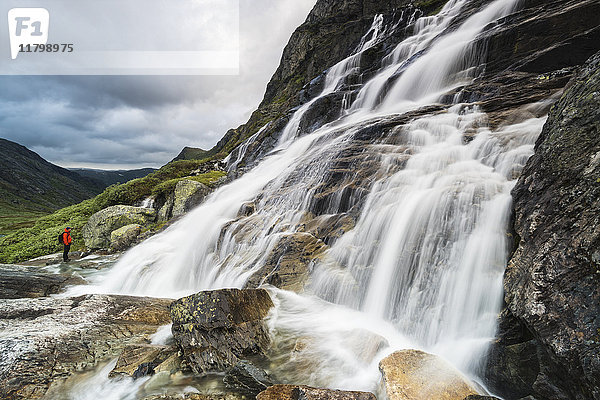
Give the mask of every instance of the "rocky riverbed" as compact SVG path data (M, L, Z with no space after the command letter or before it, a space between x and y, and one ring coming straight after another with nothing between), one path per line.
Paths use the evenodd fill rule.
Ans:
M285 375L277 371L271 348L279 346L268 322L275 307L270 293L263 289L227 289L202 292L176 300L143 297L93 294L74 297L49 297L47 289L21 293L35 298L7 298L0 300L0 348L5 355L0 362L0 394L6 399L59 399L76 397L87 391L101 390L97 385L112 386L113 395L122 387L141 399L258 399L316 399L363 400L376 399L373 393L335 390L299 385L281 384L287 381ZM435 389L449 393L443 398L460 400L477 392L460 373L434 356L418 351L395 353L381 362L388 398L396 400L426 399L432 388L418 385L425 378L436 382ZM82 282L82 278L66 280L64 274L35 272L36 267L6 266L3 271L13 278L0 283L11 282L10 288L31 280L63 285L53 293ZM289 355L301 351L310 338L305 336L296 338L294 348L288 349ZM387 346L387 342L373 349L370 358ZM402 392L403 384L413 387L412 392ZM362 335L369 342L373 337ZM408 364L412 370L404 373ZM9 291L12 297L18 295L13 291Z

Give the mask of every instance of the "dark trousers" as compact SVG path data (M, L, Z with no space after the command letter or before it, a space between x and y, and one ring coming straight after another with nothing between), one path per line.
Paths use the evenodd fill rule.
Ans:
M68 258L68 254L70 249L70 245L66 245L65 243L64 247L63 256L63 261L65 261L65 262L69 260Z

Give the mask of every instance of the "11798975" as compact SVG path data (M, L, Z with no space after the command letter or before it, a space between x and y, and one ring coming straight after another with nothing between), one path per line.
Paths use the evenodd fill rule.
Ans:
M53 53L60 52L65 53L65 52L69 53L74 51L74 48L73 44L20 44L19 48L19 52L27 53L42 52Z

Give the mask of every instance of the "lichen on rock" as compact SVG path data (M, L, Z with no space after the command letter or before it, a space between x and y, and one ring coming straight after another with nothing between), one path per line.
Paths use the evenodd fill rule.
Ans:
M92 215L82 230L82 233L87 249L97 249L110 247L111 242L111 233L118 229L131 224L146 225L154 221L156 217L156 212L152 209L123 205L116 205L104 209Z
M171 304L170 312L173 323L172 330L175 342L183 354L184 360L195 373L203 373L227 370L249 355L264 355L270 344L270 339L267 328L263 320L268 314L274 303L265 289L221 289L201 292L179 299Z

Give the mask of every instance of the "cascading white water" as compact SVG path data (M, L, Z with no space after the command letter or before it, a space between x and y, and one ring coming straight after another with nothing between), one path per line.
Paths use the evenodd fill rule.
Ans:
M495 317L500 307L502 288L501 279L507 256L507 228L513 182L533 150L533 144L545 118L535 118L493 131L485 127L485 114L475 107L459 104L432 115L424 115L398 128L380 142L368 145L370 154L376 154L380 165L354 228L336 240L312 271L312 282L303 296L272 289L277 308L270 322L276 344L304 337L312 341L312 350L293 360L282 352L276 362L287 380L346 389L374 390L378 378L377 363L385 354L400 348L419 347L440 354L465 371L470 373L495 330ZM511 12L517 0L495 0L447 34L446 30L470 0L450 0L438 16L418 19L414 24L414 34L399 44L385 59L379 72L365 85L340 119L311 132L299 132L302 118L317 100L334 92L347 77L359 69L360 53L376 44L387 29L379 15L353 55L328 69L322 93L299 108L287 124L276 149L240 178L218 189L201 205L167 230L128 251L107 275L99 275L94 288L84 287L78 290L176 297L207 289L242 286L266 261L267 256L281 238L297 232L319 185L337 156L350 146L355 133L384 119L437 101L440 95L473 79L483 56L473 49L474 39L488 24ZM249 216L237 218L241 206L254 201L256 211ZM335 197L325 212L338 213L339 200ZM250 143L246 142L233 163L239 163ZM378 344L366 356L362 348L370 342Z
M236 169L240 164L244 158L248 149L250 145L252 145L265 129L268 125L265 125L241 144L235 151L235 159L231 159L234 153L230 153L223 161L227 166L227 171L232 171Z
M152 209L154 205L155 198L153 197L148 197L144 199L141 204L140 207L150 209Z

